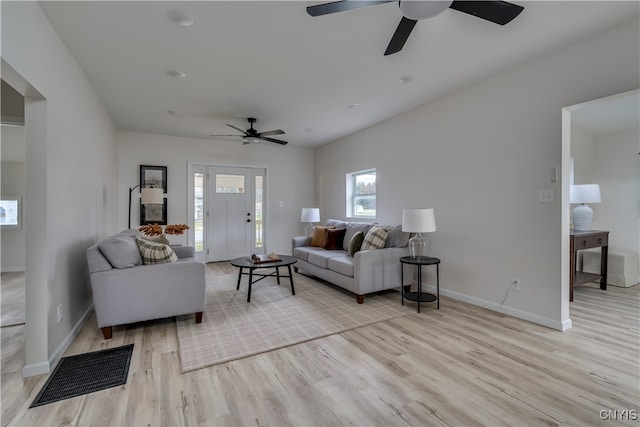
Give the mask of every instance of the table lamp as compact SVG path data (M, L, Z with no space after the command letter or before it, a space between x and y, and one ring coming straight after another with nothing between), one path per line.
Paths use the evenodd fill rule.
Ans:
M590 231L593 217L593 210L585 203L601 203L600 189L599 184L585 184L581 185L570 185L570 203L580 203L580 205L574 208L572 212L573 224L574 231Z
M312 236L314 227L312 222L320 222L320 217L319 208L303 208L301 214L301 222L306 222L309 224L305 228L305 236Z
M429 251L428 240L421 235L423 233L436 231L436 226L434 213L434 209L403 209L402 231L406 232L415 233L417 234L409 240L408 245L411 258L416 259L427 257Z

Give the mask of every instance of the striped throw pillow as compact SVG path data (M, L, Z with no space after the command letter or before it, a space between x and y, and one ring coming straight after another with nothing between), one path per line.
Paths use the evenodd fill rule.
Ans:
M176 254L168 245L161 243L153 242L145 239L137 238L136 240L143 263L144 264L174 263L178 261L178 258Z
M379 249L384 248L387 238L388 234L387 230L379 226L374 225L367 233L362 243L361 250Z

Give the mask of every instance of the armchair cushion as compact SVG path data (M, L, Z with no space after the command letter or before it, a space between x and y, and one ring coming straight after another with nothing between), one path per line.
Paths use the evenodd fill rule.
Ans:
M141 256L138 247L135 242L134 238L123 235L119 235L106 239L98 245L100 251L114 268L131 268L142 264Z

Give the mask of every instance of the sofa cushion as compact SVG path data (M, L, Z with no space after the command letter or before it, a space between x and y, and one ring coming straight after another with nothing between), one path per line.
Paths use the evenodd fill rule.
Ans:
M328 261L333 258L338 257L343 257L348 254L342 250L321 250L313 252L309 252L307 262L318 267L326 269L328 268Z
M337 256L339 257L334 257L328 260L328 269L338 273L346 276L353 277L354 273L354 269L353 258L346 256Z
M344 221L332 219L328 219L325 224L325 226L330 226L339 229L346 229L348 223Z
M343 241L346 229L343 228L339 229L324 229L325 236L325 240L323 248L329 250L342 250L343 246Z
M309 246L304 246L302 247L298 247L294 248L293 253L294 256L302 260L307 261L310 253L320 252L325 250L322 248L315 247Z
M351 222L347 224L345 235L343 242L343 249L348 251L348 245L352 238L354 234L358 232L358 231L362 231L365 236L373 224L368 223L358 222Z
M355 254L355 253L361 250L361 247L365 237L365 234L361 231L357 231L353 236L348 246L348 253L352 258Z
M169 245L153 242L140 238L136 238L136 240L142 260L145 265L149 264L170 263L174 263L178 261L178 257Z
M385 229L380 226L374 225L368 232L365 237L361 247L361 250L379 249L384 248L387 238L388 233Z
M385 248L402 247L407 247L410 236L410 233L402 231L402 225L397 225L395 226L383 226L388 232L387 239L385 244Z
M315 226L311 241L310 246L320 247L324 247L325 237L324 230L327 229L332 229L336 227L330 226L331 227L321 226Z
M134 238L129 236L120 235L111 237L99 243L98 247L100 251L113 267L121 269L134 267L142 264L142 259Z

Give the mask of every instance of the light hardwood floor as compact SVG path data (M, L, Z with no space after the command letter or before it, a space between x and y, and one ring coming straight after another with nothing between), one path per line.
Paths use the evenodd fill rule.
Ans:
M0 327L20 325L25 323L25 301L24 278L24 272L4 272L0 274Z
M564 333L443 297L439 312L431 306L418 313L233 362L181 374L174 319L167 319L114 329L114 339L104 341L92 317L65 355L136 343L127 385L32 409L27 408L45 382L46 376L22 379L20 375L24 356L21 345L24 326L2 329L2 425L22 426L41 425L366 425L453 425L458 426L495 425L639 425L633 416L639 412L639 286L600 291L595 284L577 287L572 309L573 328ZM208 272L230 271L225 265L209 266ZM603 420L600 413L608 414L628 419Z

